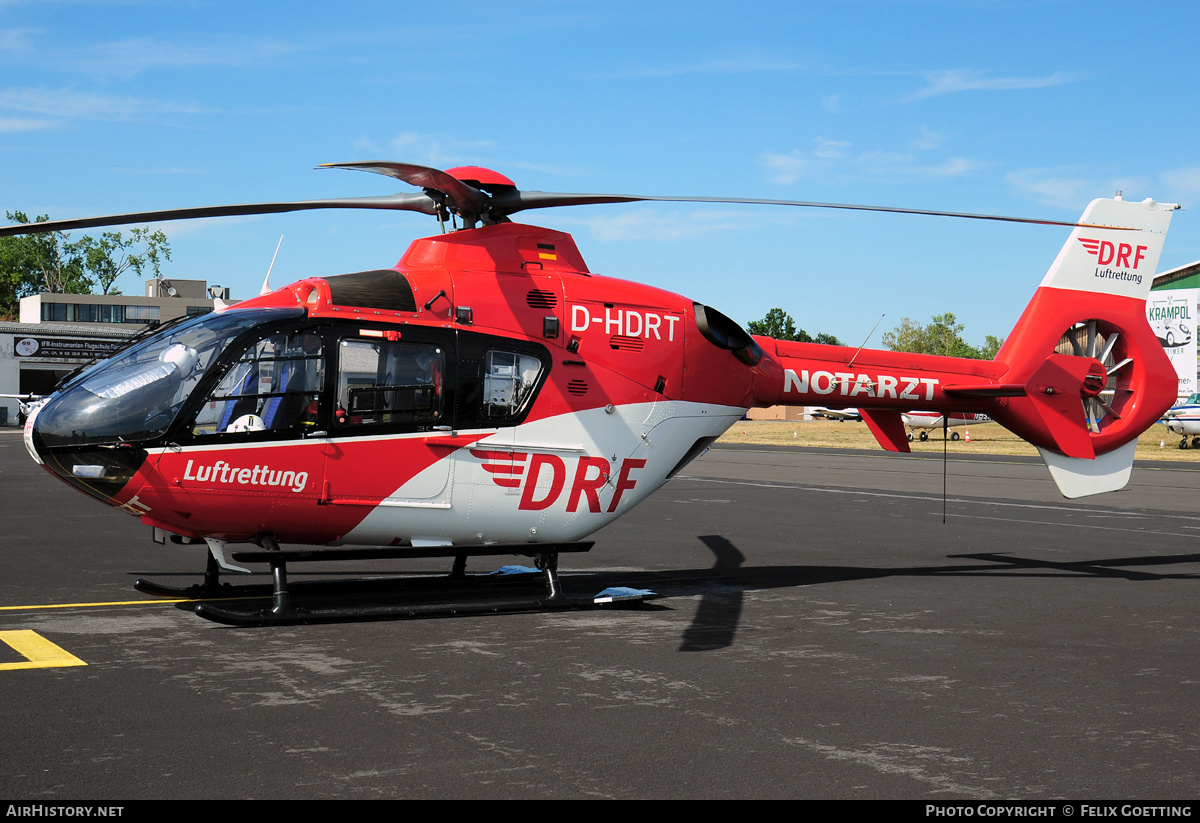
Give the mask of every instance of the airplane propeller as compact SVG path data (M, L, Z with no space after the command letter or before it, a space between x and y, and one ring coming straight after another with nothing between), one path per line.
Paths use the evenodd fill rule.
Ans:
M568 193L519 190L511 180L493 171L479 167L461 167L445 171L420 165L382 161L325 164L317 168L355 169L384 175L420 187L423 191L370 197L336 198L299 201L278 201L145 211L111 215L0 226L0 237L15 235L187 219L281 213L321 209L362 209L411 211L432 215L445 222L451 212L459 216L467 229L479 222L486 224L506 222L511 214L530 209L646 201L763 205L846 210L947 217L1054 226L1102 228L1088 224L1052 220L924 209L823 202L749 198Z

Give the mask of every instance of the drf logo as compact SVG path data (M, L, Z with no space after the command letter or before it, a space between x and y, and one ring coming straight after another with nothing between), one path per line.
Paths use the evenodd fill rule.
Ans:
M482 466L491 476L494 483L503 488L522 490L518 510L543 511L556 503L562 495L568 474L567 462L557 455L472 449L470 453L482 461ZM605 511L611 513L615 511L625 491L632 490L639 481L630 474L645 467L646 459L624 458L615 480L611 476L609 461L602 457L585 456L580 457L575 465L573 479L566 503L566 511L574 513L585 500L590 512L597 513L602 511L600 496L606 486L612 485L612 496Z
M1080 242L1088 253L1097 257L1098 265L1105 265L1114 264L1119 267L1129 269L1137 269L1140 263L1144 258L1147 246L1141 245L1134 247L1126 243L1115 244L1108 240L1103 241L1080 237ZM1130 254L1134 256L1131 264L1130 260Z

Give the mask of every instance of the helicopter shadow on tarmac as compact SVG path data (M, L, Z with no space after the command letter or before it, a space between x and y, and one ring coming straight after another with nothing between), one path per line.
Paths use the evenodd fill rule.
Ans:
M1200 579L1197 573L1155 573L1126 567L1147 566L1168 566L1200 563L1200 554L1130 557L1112 559L1059 562L1018 556L1005 553L984 553L947 555L947 559L982 561L978 563L935 566L878 568L845 566L794 566L742 567L745 557L730 541L718 534L698 537L717 556L713 568L702 573L694 572L702 599L692 623L684 633L679 651L707 651L732 645L742 609L744 593L748 591L817 585L901 576L924 577L1090 577L1144 581L1175 579ZM639 579L636 584L651 587L657 584L664 593L670 588L665 582L658 584L652 579ZM673 582L679 582L679 573L669 573ZM665 596L678 596L679 592L671 592Z
M822 565L744 566L746 556L728 539L720 535L696 536L712 553L715 561L710 568L645 571L583 571L567 573L564 583L573 592L592 592L620 585L655 591L661 600L632 603L626 607L642 610L671 610L670 599L699 596L700 600L690 625L682 632L679 652L712 651L732 646L741 620L746 592L805 587L895 577L1060 578L1095 578L1135 582L1200 579L1200 572L1145 571L1138 567L1171 567L1200 563L1200 554L1152 555L1061 562L996 552L946 555L950 561L969 561L936 566L907 566L885 567ZM539 574L500 575L475 574L455 579L440 573L421 573L372 579L365 576L379 571L341 569L334 571L309 571L296 576L322 578L296 582L296 595L304 604L318 610L326 599L350 600L362 606L362 620L429 617L422 609L457 600L469 601L490 597L503 604L506 598L526 598L542 584ZM251 582L229 587L214 599L224 604L253 611L271 598L271 585ZM388 612L386 617L370 617L378 608L394 605L399 599L414 609L410 615ZM464 609L460 614L487 615L489 608ZM177 603L179 609L193 610L196 600ZM496 607L493 612L537 610L509 609Z

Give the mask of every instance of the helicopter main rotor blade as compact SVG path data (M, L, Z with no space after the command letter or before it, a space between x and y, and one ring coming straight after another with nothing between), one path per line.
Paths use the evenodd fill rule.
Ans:
M326 199L305 201L256 203L160 210L74 219L47 221L14 225L0 226L0 237L24 234L41 233L79 229L188 219L280 213L320 209L369 209L413 211L433 215L437 213L438 203L429 195L422 193L405 193L385 196Z
M355 169L389 176L422 188L436 190L446 195L459 210L474 215L485 208L495 215L509 215L527 209L647 201L765 205L850 210L949 217L1042 225L1096 228L1118 228L1062 221L934 210L838 203L747 198L560 193L516 190L501 192L489 197L479 190L438 169L414 164L385 161L358 161L346 163L323 164L317 168Z
M767 205L923 215L1055 226L1098 228L1121 228L1063 221L909 208L823 202L744 198L681 196L617 195L558 193L520 190L498 194L492 198L493 208L506 214L528 209L580 205L645 201Z
M357 161L346 163L321 164L318 168L332 168L360 170L385 175L424 189L433 189L447 196L450 200L452 205L461 211L474 215L478 215L487 198L483 192L438 169L419 165L386 161Z
M421 187L424 191L383 196L243 204L160 210L66 220L47 221L0 227L0 237L16 235L186 219L280 213L319 209L371 209L412 211L444 217L447 203L460 213L471 227L477 218L495 222L522 210L567 206L635 202L667 202L768 205L937 216L1054 226L1120 229L1124 228L1061 221L910 208L822 202L745 198L566 193L508 190L489 195L443 171L421 165L380 161L325 164L319 168L355 169L384 175Z

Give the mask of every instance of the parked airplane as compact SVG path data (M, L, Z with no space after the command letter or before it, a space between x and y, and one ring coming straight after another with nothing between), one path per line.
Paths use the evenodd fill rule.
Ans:
M857 408L844 408L838 409L823 407L810 407L810 414L838 421L861 421L862 417Z
M1191 438L1191 448L1200 448L1200 393L1193 393L1185 402L1169 409L1165 412L1161 421L1166 425L1169 430L1182 436L1177 448L1185 449L1189 448L1189 438Z
M961 435L954 429L994 422L986 415L981 413L965 412L951 413L947 425L945 415L939 412L921 411L913 411L903 415L904 422L909 430L907 438L909 442L914 441L914 431L918 430L916 436L922 443L929 439L929 430L946 428L950 430L949 435L950 440L958 441Z

